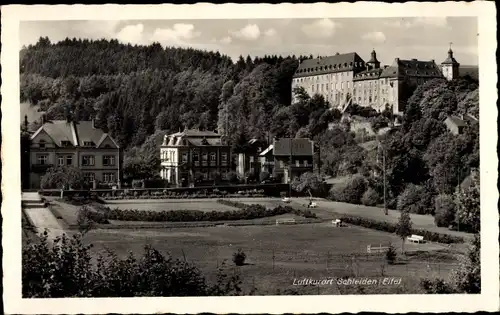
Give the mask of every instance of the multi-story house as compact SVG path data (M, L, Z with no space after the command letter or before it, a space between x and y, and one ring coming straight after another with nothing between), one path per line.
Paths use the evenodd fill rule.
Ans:
M297 177L306 172L312 172L314 168L314 156L315 152L314 147L314 142L306 138L284 138L280 139L275 139L272 145L265 151L267 151L264 157L272 150L272 154L274 158L272 173L274 177L280 177L284 183L290 183L293 178Z
M116 185L120 188L122 157L119 146L110 135L95 126L95 121L77 121L69 120L42 121L42 126L30 136L29 153L30 166L29 173L29 188L40 188L40 182L41 178L48 168L55 166L74 166L80 169L87 183L94 187Z
M366 63L357 53L339 54L333 56L306 60L301 63L295 73L292 82L292 90L296 87L303 87L310 95L321 94L331 106L343 110L351 103L373 108L381 112L387 107L392 107L394 114L402 114L410 92L412 88L429 80L437 78L444 78L451 80L459 76L459 64L453 57L453 53L450 48L447 58L439 67L434 60L422 61L416 59L404 60L396 57L391 65L381 66L373 49L370 60Z
M220 174L220 180L225 181L232 166L230 152L230 147L224 140L222 136L214 132L209 131L191 130L184 130L184 131L165 136L160 150L161 166L161 177L166 180L171 184L180 186L193 185L198 182L214 182Z

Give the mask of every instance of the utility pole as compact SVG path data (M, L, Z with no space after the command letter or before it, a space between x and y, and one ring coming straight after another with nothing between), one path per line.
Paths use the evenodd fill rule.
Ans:
M288 176L289 192L289 196L291 199L291 191L292 193L291 183L292 165L292 139L291 137L289 142L290 144L290 154L289 159Z

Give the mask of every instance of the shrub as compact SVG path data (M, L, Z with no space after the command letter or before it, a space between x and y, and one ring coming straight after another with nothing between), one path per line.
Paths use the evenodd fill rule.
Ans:
M246 258L246 254L240 249L238 249L238 251L234 253L233 254L233 261L236 266L243 266L245 263Z
M360 204L360 201L366 189L367 184L366 180L363 176L359 175L355 175L345 182L334 185L330 191L330 198L336 201L356 204Z
M406 188L401 195L398 196L397 205L398 210L405 210L411 213L422 214L433 214L434 210L433 197L430 191L426 187L412 184L409 184Z
M270 173L265 171L263 171L259 174L259 178L260 182L261 182L270 178Z
M393 264L396 258L397 254L395 249L393 245L391 244L390 243L388 250L386 252L386 261L391 265Z
M378 205L380 201L380 197L377 191L371 187L366 190L361 199L362 204L368 206L374 206Z
M91 245L85 245L80 235L76 234L72 238L64 235L55 239L53 244L49 244L47 232L41 234L38 241L33 243L29 241L23 246L22 255L22 298L103 297L166 296L216 296L241 294L241 281L238 275L228 276L224 262L217 272L217 279L215 283L209 283L197 267L187 262L164 255L150 246L145 246L142 255L136 257L132 253L122 259L109 250L107 255L98 257L97 263L93 263L91 257Z
M233 171L231 171L227 173L227 178L230 183L238 183L239 179L237 173Z
M435 212L434 219L436 226L441 227L448 227L454 223L455 219L455 214L456 210L455 206L455 202L452 196L445 194L440 194L435 199Z

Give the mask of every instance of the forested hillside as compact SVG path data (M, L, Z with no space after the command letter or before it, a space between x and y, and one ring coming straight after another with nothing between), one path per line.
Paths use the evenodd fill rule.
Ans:
M53 45L47 38L41 38L38 43L21 51L21 101L28 101L46 111L47 119L63 119L69 112L77 119L83 120L96 117L99 126L108 129L124 148L140 145L156 130L176 131L180 128L197 128L224 132L224 127L230 131L243 130L250 136L262 136L273 119L276 109L290 104L291 92L291 78L298 64L297 58L272 56L252 59L241 57L234 65L230 58L217 52L209 52L191 49L169 48L163 49L158 43L147 46L122 45L115 40L103 40L93 41L77 39L68 39ZM224 112L219 112L219 106L227 104L231 115L227 121Z

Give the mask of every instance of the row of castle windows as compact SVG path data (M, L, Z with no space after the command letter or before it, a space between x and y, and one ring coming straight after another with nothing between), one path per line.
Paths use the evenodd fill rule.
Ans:
M317 71L330 70L335 69L339 69L349 67L347 66L352 67L354 63L355 68L356 67L362 67L364 66L364 62L349 62L351 63L337 64L319 66L303 69L299 69L298 68L297 73L303 73Z

